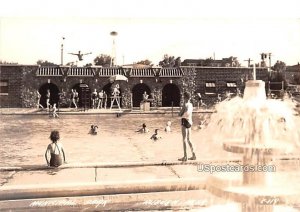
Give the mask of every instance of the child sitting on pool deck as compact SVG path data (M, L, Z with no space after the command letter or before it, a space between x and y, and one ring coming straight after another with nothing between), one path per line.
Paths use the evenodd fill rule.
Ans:
M62 162L66 163L64 149L62 143L58 142L60 138L60 135L58 131L55 130L51 132L50 137L52 143L49 144L46 150L45 154L45 158L48 166L53 167L57 167L63 164L64 163ZM48 153L50 153L50 161L49 163L48 157ZM60 155L63 155L63 161L62 160L62 156Z

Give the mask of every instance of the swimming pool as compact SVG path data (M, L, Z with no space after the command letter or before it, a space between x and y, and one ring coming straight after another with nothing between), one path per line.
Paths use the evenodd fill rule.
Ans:
M83 162L116 162L149 160L172 159L182 156L182 145L181 136L180 117L169 114L124 114L120 117L116 117L116 114L76 115L65 115L61 114L59 118L50 118L46 115L1 115L0 138L1 148L0 160L1 166L30 165L36 164L38 165L45 164L44 154L47 146L50 142L49 137L51 131L55 129L60 130L61 140L65 148L68 163ZM202 138L201 131L198 130L197 124L203 115L208 116L208 114L195 114L193 118L194 124L192 141L199 143ZM160 142L152 142L150 138L155 129L159 129L160 133L163 138ZM144 122L151 132L144 134L135 132ZM98 126L98 135L94 136L88 134L90 127L93 123ZM168 134L163 131L169 119L172 123L172 132Z

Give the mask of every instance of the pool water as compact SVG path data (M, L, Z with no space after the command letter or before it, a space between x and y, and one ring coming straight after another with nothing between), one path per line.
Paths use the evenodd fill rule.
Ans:
M84 162L116 162L176 159L183 156L180 117L169 114L123 114L120 118L113 114L83 115L61 115L60 118L50 118L46 115L1 115L0 138L1 147L0 152L0 160L1 166L30 165L36 164L40 165L45 163L44 154L47 146L50 142L49 135L52 130L59 130L62 142L64 146L68 163ZM200 150L201 143L205 143L203 140L202 130L198 129L197 125L204 116L208 118L209 114L196 114L193 118L194 124L192 130L192 140L196 149L199 148L199 152L205 151L200 155L211 155L209 152L213 145L209 149L207 145ZM155 129L159 129L159 133L163 138L157 142L150 141L150 138ZM91 125L98 125L98 135L92 135L88 134ZM140 129L144 122L150 131L149 133L137 133L136 130ZM171 133L163 132L168 120L172 122Z

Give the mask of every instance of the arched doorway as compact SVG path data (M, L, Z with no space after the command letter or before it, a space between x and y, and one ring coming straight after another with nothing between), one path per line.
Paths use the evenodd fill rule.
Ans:
M149 98L153 98L150 95L151 91L149 87L145 84L144 83L140 83L140 84L135 85L132 90L133 97L132 95L133 108L134 107L140 107L140 103L143 99L143 93L146 91L149 96Z
M56 85L52 83L44 83L39 89L39 93L41 94L40 103L43 107L47 107L46 102L46 96L48 88L50 91L50 101L49 103L52 105L55 103L58 105L59 99L59 94L60 92L57 86L58 85Z
M107 93L107 107L108 109L111 105L112 97L111 99L112 95L113 89L116 83L109 83L105 85L102 90L105 91L106 95ZM118 100L120 100L119 104L120 102L120 107L122 107L122 89L120 88L119 87L120 95L121 98ZM115 103L114 104L115 106Z
M81 107L85 106L89 108L91 107L91 91L88 85L84 83L78 83L73 86L72 89L75 89L78 93L79 98L77 107Z
M171 107L173 101L173 106L177 107L180 106L180 91L176 84L168 84L166 85L165 85L162 91L162 106L165 107Z

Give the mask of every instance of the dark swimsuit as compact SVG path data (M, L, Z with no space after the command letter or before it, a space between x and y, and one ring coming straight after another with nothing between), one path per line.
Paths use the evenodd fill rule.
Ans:
M57 167L61 165L62 165L62 159L59 148L58 147L56 143L55 144L55 145L59 152L59 154L57 154L51 153L50 166L53 167ZM54 151L55 153L55 148Z

